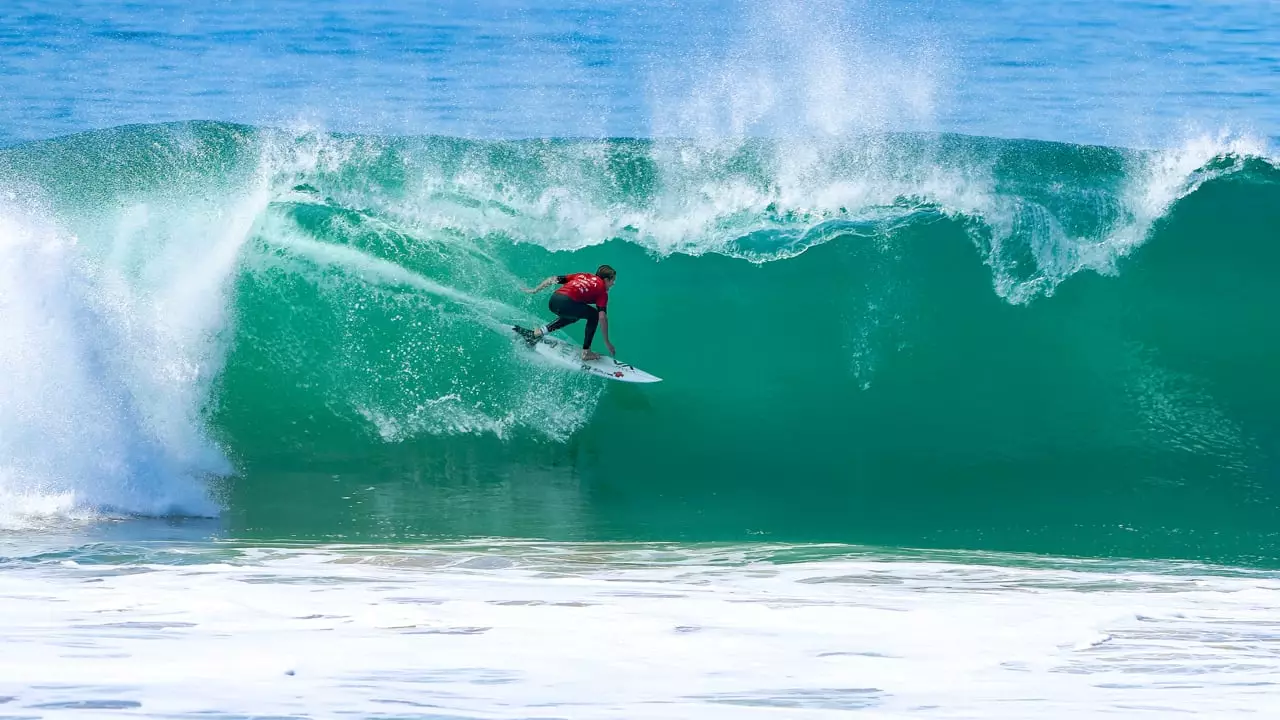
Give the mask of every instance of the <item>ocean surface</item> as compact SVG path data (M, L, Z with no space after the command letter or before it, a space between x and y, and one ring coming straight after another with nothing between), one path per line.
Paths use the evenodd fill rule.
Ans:
M1280 711L1280 28L1275 2L594 3L13 1L0 22L0 717L785 718L1265 717ZM612 383L538 361L509 331L547 319L546 298L521 293L544 276L614 265L609 326L619 357L665 379L655 386Z

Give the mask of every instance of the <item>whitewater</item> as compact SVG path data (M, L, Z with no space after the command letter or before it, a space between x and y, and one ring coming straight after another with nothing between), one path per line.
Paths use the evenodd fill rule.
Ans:
M170 545L163 550L130 547L129 571L95 545L7 560L0 584L6 607L0 638L13 651L0 659L0 696L22 714L43 717L121 714L161 717L259 716L675 718L913 716L1008 718L1201 713L1215 716L1275 712L1277 576L1157 564L1054 564L1014 557L929 554L767 545L746 548L516 543L505 542L409 548Z

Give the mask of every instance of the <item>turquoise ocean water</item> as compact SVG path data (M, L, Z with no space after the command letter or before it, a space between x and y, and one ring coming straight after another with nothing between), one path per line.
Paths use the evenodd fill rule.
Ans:
M0 713L41 717L83 713L160 716L561 717L1048 717L1266 714L1280 706L1274 638L1280 556L1280 289L1280 35L1270 3L578 3L18 2L0 22L0 646ZM519 292L543 277L603 264L620 270L609 317L619 356L666 379L660 385L627 387L541 364L515 345L508 326L546 318L545 301Z

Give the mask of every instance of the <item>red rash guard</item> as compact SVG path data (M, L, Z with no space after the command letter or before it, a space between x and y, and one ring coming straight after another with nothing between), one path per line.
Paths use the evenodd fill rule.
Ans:
M608 303L608 292L603 279L592 273L576 273L565 276L557 276L556 280L563 286L556 290L556 294L562 294L578 302L593 304L600 310L605 310Z

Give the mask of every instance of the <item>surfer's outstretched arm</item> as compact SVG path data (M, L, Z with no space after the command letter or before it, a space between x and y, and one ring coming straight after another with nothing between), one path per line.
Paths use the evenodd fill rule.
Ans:
M557 276L552 276L545 279L539 284L532 288L523 288L524 292L531 294L535 294L540 291L553 284L557 281Z

